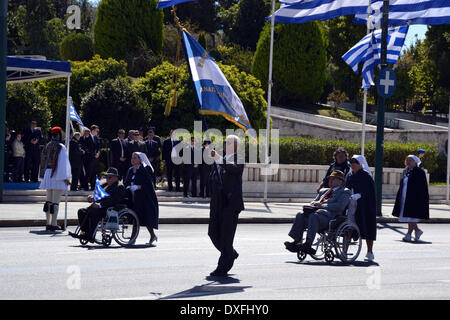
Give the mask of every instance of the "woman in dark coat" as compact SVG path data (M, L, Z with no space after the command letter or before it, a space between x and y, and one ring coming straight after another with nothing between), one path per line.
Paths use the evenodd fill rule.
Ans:
M128 171L127 175L124 181L124 185L132 192L132 205L138 216L139 220L141 226L146 226L151 236L149 244L156 247L157 237L154 232L154 229L158 229L158 219L159 213L157 197L154 189L153 180L146 167L152 167L146 155L140 152L133 152L131 159L132 166Z
M399 222L404 222L408 223L408 231L403 240L408 242L411 241L411 236L413 229L415 232L415 240L418 241L423 233L423 231L419 229L417 223L424 219L429 219L429 201L428 184L424 170L418 167L420 160L416 155L409 155L404 162L406 167L403 172L392 215L398 217L399 217Z
M353 190L352 200L357 200L357 205L355 213L355 221L360 231L361 238L366 240L367 248L366 260L370 261L374 261L373 248L373 243L376 239L376 202L375 185L371 175L370 170L363 155L354 155L350 161L352 171L348 174L346 187Z
M334 162L330 164L329 168L322 182L318 188L316 193L319 193L320 189L324 188L328 188L328 178L334 170L338 170L342 171L346 177L350 170L350 164L348 160L348 154L346 150L342 147L340 147L333 153Z

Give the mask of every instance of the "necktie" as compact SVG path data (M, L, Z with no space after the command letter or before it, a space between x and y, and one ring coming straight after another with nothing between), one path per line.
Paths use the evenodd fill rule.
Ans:
M331 188L320 201L320 203L322 203L326 201L331 195L333 190Z
M123 159L124 155L123 143L121 139L119 139L119 140L121 147L121 156Z

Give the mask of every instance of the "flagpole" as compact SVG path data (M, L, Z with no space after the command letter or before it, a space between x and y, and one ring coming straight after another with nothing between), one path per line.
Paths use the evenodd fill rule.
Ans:
M367 102L367 97L368 89L366 88L364 89L363 110L362 127L361 148L361 155L364 156L365 150L365 140L366 122ZM368 35L371 31L371 25L370 27L371 22L369 18L370 17L371 9L371 0L369 0L367 14L368 12L367 30L366 34Z
M67 81L67 89L66 110L66 126L65 139L65 143L68 159L69 157L69 143L70 133L69 126L71 125L70 118L70 76L68 76ZM64 226L64 230L66 230L67 226L67 221L68 201L68 186L66 186L65 195L65 211Z
M265 160L265 164L264 187L264 202L267 203L268 199L267 195L268 191L268 177L269 169L268 171L269 163L269 157L270 125L271 103L272 76L273 54L274 31L275 21L275 0L272 0L272 5L271 28L270 52L269 61L269 68L268 83L267 114L266 131L266 135Z

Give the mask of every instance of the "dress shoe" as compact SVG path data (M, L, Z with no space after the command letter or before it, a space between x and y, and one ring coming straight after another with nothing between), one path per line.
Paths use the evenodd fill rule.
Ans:
M316 250L311 247L310 245L304 244L301 246L301 250L306 253L311 255L315 255L316 254Z
M51 225L46 225L46 231L51 231Z
M227 276L227 272L226 272L223 270L217 269L210 273L210 276L219 277L223 277Z
M284 241L284 244L287 250L294 253L297 253L299 249L298 245L297 245L294 240L294 242L290 242L286 241L285 243Z
M64 229L57 225L55 226L50 226L50 231L61 231Z

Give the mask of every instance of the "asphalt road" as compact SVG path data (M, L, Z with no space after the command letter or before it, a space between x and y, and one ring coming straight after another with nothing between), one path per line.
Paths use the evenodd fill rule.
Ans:
M299 264L296 255L286 251L282 243L288 239L289 224L242 224L238 226L235 247L240 254L228 278L220 279L207 277L215 267L219 256L207 237L207 225L162 224L157 232L159 239L158 247L150 248L144 244L149 238L148 232L142 227L136 248L130 249L122 248L116 245L106 248L96 245L83 247L74 239L64 234L54 235L42 232L42 228L0 228L0 299L238 299L274 300L283 299L450 299L450 224L422 224L423 234L421 243L403 243L401 239L406 230L403 224L379 225L378 240L375 244L376 264L370 265L364 262L365 246L356 264L348 267L336 262L331 265L308 258L305 262Z

